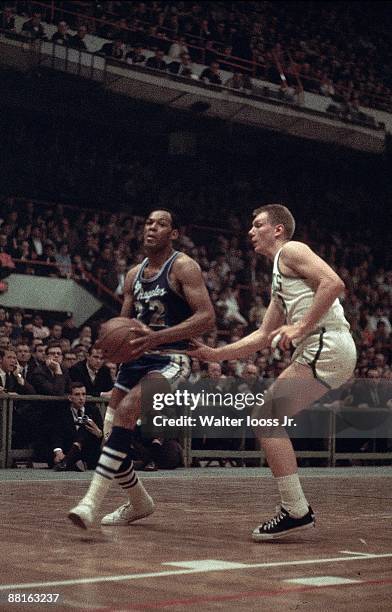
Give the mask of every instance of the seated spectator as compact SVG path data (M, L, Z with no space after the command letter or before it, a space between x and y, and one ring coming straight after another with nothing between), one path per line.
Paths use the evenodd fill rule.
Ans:
M110 391L113 387L113 382L109 368L104 363L102 351L93 347L90 347L87 358L84 360L77 363L69 369L69 375L72 381L82 382L86 390L88 395L92 396L99 397L102 392Z
M63 337L68 339L72 342L78 337L79 333L72 315L68 315L63 324L63 326L62 333Z
M45 32L43 24L41 23L41 19L42 15L38 12L34 12L31 18L24 23L22 27L22 33L28 37L33 40L47 40L47 36Z
M66 278L71 278L72 274L72 262L71 257L69 251L69 247L68 243L64 242L60 245L59 250L55 255L55 260L58 266L59 273L61 277Z
M10 339L14 342L20 339L24 331L23 322L23 314L21 310L17 310L12 313L12 331L10 335Z
M221 77L219 73L219 65L217 61L212 61L209 67L203 70L200 76L200 80L204 82L216 85L221 85L222 81Z
M252 84L251 80L249 76L238 71L237 71L225 82L225 86L232 89L244 91L252 91Z
M21 367L18 363L16 353L12 347L4 350L0 349L0 390L6 393L27 394L34 394L36 389L29 383L26 380L23 376Z
M60 396L66 394L69 389L71 381L69 376L62 366L63 356L60 344L53 342L45 348L45 361L38 366L31 374L31 381L36 389L37 393L45 395L55 395Z
M18 363L20 367L20 372L25 381L29 381L32 373L37 366L37 365L32 355L29 345L21 342L16 345L16 355Z
M124 59L125 47L124 43L121 39L117 38L111 43L105 43L100 50L99 53L105 56L121 60Z
M89 469L95 469L100 453L101 441L103 434L103 422L102 417L97 407L91 404L85 405L86 399L86 389L81 382L73 382L70 387L69 404L59 411L53 426L52 435L53 457L54 468L58 471L71 470L84 471L84 462Z
M64 46L68 46L71 40L71 36L68 31L68 24L64 21L60 21L57 26L57 31L53 35L51 39L53 43L59 44Z
M169 49L168 54L169 59L173 62L180 61L183 55L189 55L189 51L187 46L185 37L181 36L172 44Z
M35 314L32 320L32 330L34 338L38 338L42 340L47 339L50 333L50 332L48 327L43 325L43 319L41 315L37 313L38 314Z
M62 366L68 371L72 366L76 365L77 361L77 357L75 353L72 351L65 351L64 354Z
M46 347L43 343L42 340L37 339L35 340L36 344L34 344L32 352L32 357L34 361L34 365L35 367L42 366L45 364L46 354Z
M70 38L69 42L69 46L72 48L81 50L88 50L84 39L87 33L87 29L85 25L80 25L78 29L76 34Z
M8 6L5 6L4 9L0 15L0 29L15 32L15 16L14 16L12 7Z
M146 57L143 53L143 48L140 44L131 51L127 53L126 58L127 63L132 64L141 64L145 62L146 61Z
M8 277L11 273L11 272L15 270L15 265L9 252L7 252L11 249L7 246L7 238L4 234L0 234L0 281Z
M157 49L154 56L147 59L146 63L146 67L156 70L162 71L166 71L167 67L167 65L163 58L164 57L164 53L161 49Z
M193 73L191 59L189 54L183 53L180 57L180 61L173 61L168 65L168 69L170 73L175 74L186 77L191 77Z

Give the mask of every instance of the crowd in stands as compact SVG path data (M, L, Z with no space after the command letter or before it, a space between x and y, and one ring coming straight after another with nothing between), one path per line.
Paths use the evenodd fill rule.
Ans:
M9 198L4 202L0 228L0 256L6 255L6 265L1 267L2 277L13 271L85 281L87 273L91 273L118 296L122 296L126 271L144 257L141 248L143 219L132 215L89 211L78 211L59 205L52 207L30 201ZM116 365L103 363L102 356L93 346L99 327L99 320L76 329L71 316L61 321L49 315L45 321L40 314L1 308L0 316L0 356L7 361L12 350L10 373L16 373L8 390L24 393L36 392L51 395L62 395L71 391L71 381L83 383L86 393L96 395L110 389L116 374ZM345 401L361 403L356 385L366 378L385 382L383 401L386 406L391 404L392 353L391 344L392 271L375 263L370 246L337 233L332 236L315 227L300 227L297 237L306 241L341 275L346 285L345 294L341 296L358 350L358 360L353 391L346 390ZM206 335L204 339L211 346L234 341L258 327L262 321L269 301L270 271L263 258L255 258L239 218L233 214L229 221L231 231L203 230L190 226L181 227L178 249L186 252L199 262L217 314L217 330ZM223 363L219 368L222 377L243 377L250 367L256 380L273 379L290 363L290 351L275 359L268 348L250 359ZM50 409L43 409L39 419L38 440L43 445L42 435L47 438ZM191 382L211 374L207 365L194 361ZM375 401L373 395L367 402Z
M11 3L19 14L27 17L21 31L32 38L47 39L44 21L56 23L58 30L52 38L56 43L87 51L86 34L93 34L108 40L100 50L104 55L191 77L193 62L210 66L204 76L211 83L222 84L219 68L234 72L237 76L226 84L231 87L247 90L251 84L249 75L275 82L285 88L298 88L300 79L303 90L329 97L335 102L357 111L360 106L390 111L392 62L390 50L388 21L384 19L387 8L379 3L373 7L367 2L320 3L264 2L123 2L56 2L55 12L30 2ZM15 28L13 10L6 6L0 17L0 27L11 30ZM143 52L147 49L155 51L155 56L147 59ZM68 28L76 33L69 35ZM281 74L287 77L282 81Z

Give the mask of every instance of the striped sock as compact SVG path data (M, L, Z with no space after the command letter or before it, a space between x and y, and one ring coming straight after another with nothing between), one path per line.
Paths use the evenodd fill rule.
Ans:
M110 486L111 482L120 471L124 461L131 452L130 448L133 435L131 431L122 427L113 427L112 432L107 442L103 448L92 480L89 488L82 502L98 508L102 502Z
M138 478L135 471L133 461L129 455L124 461L121 467L121 471L115 476L117 482L128 496L131 504L136 509L142 507L147 503L151 503L151 498L141 482Z

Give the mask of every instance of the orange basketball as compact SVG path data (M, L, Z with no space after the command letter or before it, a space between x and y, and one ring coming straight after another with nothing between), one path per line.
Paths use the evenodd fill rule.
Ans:
M129 360L129 354L130 350L129 345L129 341L139 336L130 330L133 328L145 328L144 324L136 319L130 319L126 317L116 317L109 320L102 325L98 339L94 346L98 349L102 349L105 360L117 363L121 363Z

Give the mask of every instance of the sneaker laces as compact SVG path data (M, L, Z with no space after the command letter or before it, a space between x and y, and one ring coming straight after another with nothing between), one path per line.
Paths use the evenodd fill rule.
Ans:
M265 528L263 529L270 529L276 527L279 523L279 522L285 518L285 514L283 510L280 506L277 510L278 513L271 519L270 519L264 523L263 527Z
M131 504L130 502L127 502L121 506L118 510L118 512L121 518L126 518L126 511L130 508Z

